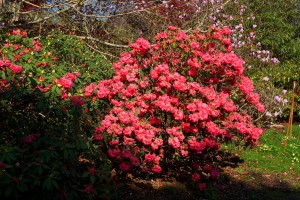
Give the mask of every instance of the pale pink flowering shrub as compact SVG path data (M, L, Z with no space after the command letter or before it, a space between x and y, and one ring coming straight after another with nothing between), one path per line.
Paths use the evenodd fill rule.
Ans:
M175 27L171 27L167 32L162 32L155 37L157 41L152 47L145 39L138 39L136 43L130 45L133 49L128 53L122 53L118 62L114 63L115 75L112 79L100 81L97 85L91 84L85 88L85 94L87 98L97 97L101 99L105 98L109 100L113 107L110 111L96 127L94 139L100 141L105 144L103 149L107 151L108 156L121 172L134 171L152 173L160 173L169 165L173 165L177 160L186 161L186 167L192 166L195 171L206 171L211 179L219 179L220 173L204 161L205 155L215 155L219 149L222 142L238 138L246 144L254 145L263 131L253 125L251 117L244 112L240 112L236 101L240 98L245 99L249 105L254 105L260 112L264 112L264 107L259 100L259 95L254 93L254 88L250 79L243 74L244 68L244 61L233 53L229 36L231 30L227 27L221 29L213 27L205 34L195 30L189 35ZM200 174L194 172L192 178L195 181L201 180ZM196 160L200 160L201 164L193 165ZM202 190L205 185L201 185Z

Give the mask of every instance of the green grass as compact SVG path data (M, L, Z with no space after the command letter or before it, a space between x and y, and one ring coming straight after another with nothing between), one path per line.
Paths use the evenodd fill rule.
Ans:
M235 149L234 151L238 153L248 166L253 171L260 173L295 173L300 176L300 125L294 125L293 130L292 137L289 138L286 145L286 148L284 148L286 139L286 130L270 130L263 134L260 139L259 144L256 148L252 149L246 149L243 151L239 151ZM233 149L233 146L229 146L230 149Z

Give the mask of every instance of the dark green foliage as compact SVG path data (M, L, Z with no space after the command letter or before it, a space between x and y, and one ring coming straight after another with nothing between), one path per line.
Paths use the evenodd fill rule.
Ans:
M27 53L21 56L19 60L14 60L15 54L19 54L27 48L33 49L33 39L31 38L9 35L2 36L2 42L12 45L8 47L0 46L1 56L9 59L13 64L22 66L22 73L11 73L9 68L0 68L1 81L0 92L0 199L28 199L101 199L114 197L114 186L110 178L111 167L105 155L102 154L101 146L93 144L91 133L93 129L91 125L94 117L84 110L96 109L100 112L106 109L106 102L84 100L84 105L80 106L72 103L71 98L62 99L61 86L55 82L55 78L60 78L68 73L77 72L81 74L76 80L68 91L68 96L83 96L84 86L88 83L110 77L113 71L111 67L100 54L95 55L81 40L61 34L56 34L56 38L45 38L40 41L42 45L40 52L31 50ZM49 91L43 92L35 88L38 84L42 86L53 85ZM18 44L20 48L13 48ZM44 76L44 80L39 79Z
M299 62L300 58L299 56L300 48L300 37L299 33L300 29L300 4L299 0L279 0L275 1L261 0L256 0L252 1L247 1L245 2L248 7L248 11L256 17L255 22L259 28L255 31L257 35L257 41L261 42L264 49L267 49L273 52L274 56L283 61L291 60Z

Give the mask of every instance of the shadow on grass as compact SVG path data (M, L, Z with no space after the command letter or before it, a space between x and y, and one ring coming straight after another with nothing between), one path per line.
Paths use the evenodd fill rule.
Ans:
M170 182L159 179L148 180L136 179L126 182L123 187L120 188L122 194L119 199L130 200L130 199L135 200L139 199L144 200L202 200L206 199L211 200L279 200L300 200L300 188L295 188L285 181L275 178L269 179L260 174L251 173L251 177L239 179L229 176L227 180L222 180L214 186L208 187L205 192L200 193L194 189L187 188L185 184L177 181Z
M274 175L265 175L260 173L256 173L252 171L246 173L238 175L237 174L227 175L227 180L224 180L220 183L223 187L217 191L219 195L217 199L228 200L234 199L249 200L300 200L300 188L291 183L296 180L283 180L283 177L279 177ZM292 176L288 178L293 178Z
M129 176L129 178L121 180L124 185L120 187L121 195L119 199L130 200L193 200L263 200L300 200L300 187L295 186L295 181L300 181L299 177L287 177L276 175L276 173L269 175L258 173L243 168L243 172L239 172L237 167L243 164L244 161L237 156L226 152L221 152L223 159L218 161L216 161L222 170L223 170L221 178L218 182L211 185L203 192L199 192L197 188L192 188L188 187L190 179L184 179L185 176L180 176L180 173L176 173L176 176L165 178L161 178L145 179L138 177ZM176 169L169 168L172 172ZM160 177L166 177L165 174Z

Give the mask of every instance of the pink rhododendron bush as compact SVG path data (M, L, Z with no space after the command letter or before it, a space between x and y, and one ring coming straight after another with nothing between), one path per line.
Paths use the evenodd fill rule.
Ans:
M228 141L233 141L248 145L255 145L263 131L253 125L251 117L238 106L239 99L246 99L248 106L254 106L260 112L264 112L264 106L260 103L259 95L253 92L254 88L250 79L243 74L244 68L244 61L233 53L230 38L230 29L226 27L222 29L212 27L205 33L195 31L188 34L174 27L169 27L168 31L162 32L156 36L156 44L151 45L146 39L140 38L134 43L130 44L131 52L120 54L120 60L112 65L116 71L112 79L101 81L97 84L91 84L85 88L85 96L91 98L108 99L113 106L109 113L99 123L96 127L93 139L102 145L119 172L131 172L157 174L162 173L178 163L182 163L186 170L193 169L191 179L195 182L201 181L203 174L207 174L206 178L213 179L218 179L220 175L210 158L217 155L221 144ZM202 189L206 186L200 183L198 188Z

